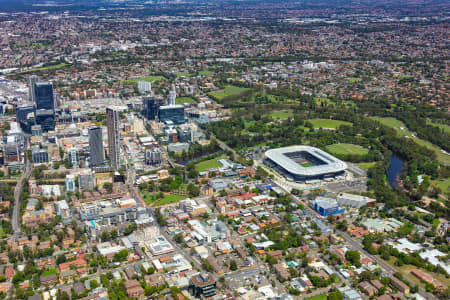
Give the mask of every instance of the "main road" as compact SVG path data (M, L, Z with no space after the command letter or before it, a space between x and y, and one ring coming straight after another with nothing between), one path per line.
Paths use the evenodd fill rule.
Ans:
M29 138L25 137L25 145L24 154L25 152L24 158L25 164L23 172L16 185L14 191L14 204L12 218L12 227L14 235L20 235L21 231L20 218L20 210L21 204L20 204L23 185L24 181L31 176L32 168L32 163L28 161L28 155L27 151L28 147L28 139Z
M335 231L341 235L347 244L351 245L354 249L362 253L376 263L382 268L388 272L391 277L397 270L386 262L381 258L375 255L370 254L365 250L360 242L351 238L349 235L341 231L337 230ZM276 182L285 192L291 196L291 197L296 203L304 205L305 209L310 210L313 214L317 215L317 213L304 201L293 195L286 189L284 185L281 185L277 182ZM435 296L427 292L421 288L419 288L419 294L426 299L431 300L438 300ZM283 181L283 179L280 180Z

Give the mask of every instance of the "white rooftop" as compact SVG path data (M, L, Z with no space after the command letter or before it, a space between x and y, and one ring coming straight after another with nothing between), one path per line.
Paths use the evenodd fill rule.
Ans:
M293 174L303 176L316 176L328 173L344 171L347 167L345 163L325 152L317 148L312 147L308 146L292 146L290 147L272 149L265 152L266 157L267 157L287 171ZM302 166L286 155L286 154L296 152L300 152L304 151L314 156L325 162L327 164L305 167Z

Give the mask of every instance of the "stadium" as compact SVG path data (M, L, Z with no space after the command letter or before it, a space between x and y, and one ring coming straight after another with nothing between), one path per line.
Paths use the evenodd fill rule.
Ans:
M265 156L264 163L273 168L286 177L290 181L302 182L325 179L343 175L347 166L344 162L321 150L310 146L292 146L290 147L272 149L265 152Z

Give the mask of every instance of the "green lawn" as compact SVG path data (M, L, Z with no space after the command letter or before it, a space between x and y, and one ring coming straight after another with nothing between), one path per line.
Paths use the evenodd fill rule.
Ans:
M24 73L34 72L41 71L56 69L59 69L69 65L66 63L61 63L59 64L53 65L41 67L34 69L25 71Z
M309 119L308 122L312 123L314 129L323 128L328 128L335 129L342 125L352 125L352 123L344 121L328 119Z
M216 73L213 71L206 70L198 72L199 75L211 75Z
M208 170L212 168L217 168L221 167L221 165L218 161L221 159L223 159L228 158L225 156L220 156L214 159L203 161L197 164L196 165L195 167L198 172L203 172Z
M447 179L437 180L432 181L432 183L436 185L441 189L443 194L450 195L450 178L445 178Z
M221 100L226 97L238 95L250 89L246 88L244 88L230 85L226 85L224 89L216 92L207 93L209 95L216 99Z
M327 300L327 294L323 294L309 298L305 298L308 300Z
M398 271L410 282L423 288L425 288L425 284L411 273L411 270L416 269L418 269L423 272L431 275L438 280L444 284L444 286L449 286L450 284L450 279L446 278L444 275L431 272L428 271L417 267L412 265L405 264L400 267L395 265L394 263L396 259L393 257L391 257L388 262L392 267Z
M2 227L0 227L0 238L4 238L6 236Z
M326 146L326 150L331 153L337 155L341 154L344 155L365 155L369 153L368 149L361 147L363 146L358 145L342 143L343 144L334 144Z
M315 165L309 162L304 162L306 163L301 163L301 166L307 168L307 167L311 167Z
M154 206L159 206L177 202L185 199L188 198L187 196L174 194L165 194L165 195L163 198L158 200L151 205Z
M319 105L323 102L324 103L330 104L334 103L328 98L324 97L314 97L314 99L315 103Z
M291 110L282 110L280 111L274 111L269 115L273 118L276 119L287 119L293 117L293 111Z
M47 276L50 275L56 275L57 273L56 269L54 268L50 268L52 269L49 269L42 273L41 277Z
M189 73L185 72L181 72L183 73L178 73L177 75L178 79L180 77L192 77L194 74Z
M403 127L405 126L403 122L392 117L372 117L370 118L379 122L383 125L393 128Z
M180 97L176 99L176 104L182 104L187 103L192 104L190 103L195 103L197 102L196 99L195 99L191 97Z
M434 151L436 154L438 161L445 162L449 164L450 164L450 155L445 155L447 154L442 153L441 149L437 146L425 140L415 137L411 138L418 144Z
M361 78L353 77L352 78L348 78L348 81L351 83L357 83L362 81L362 80Z
M364 169L367 170L374 166L375 166L376 163L374 162L370 162L368 163L358 163L359 166Z
M155 82L159 81L166 80L166 78L158 75L158 76L139 77L137 78L129 79L124 81L124 84L128 84L128 85L132 84L136 84L139 81Z
M436 123L429 120L428 119L427 123L434 126L438 127L445 131L445 132L450 134L450 126L445 124Z
M382 124L389 127L394 128L397 132L399 136L409 137L415 142L420 145L425 147L435 152L437 157L438 161L443 162L450 163L450 156L443 153L439 147L433 144L428 141L421 139L417 137L412 137L412 133L407 129L403 122L394 118L390 117L371 117L371 119L377 120ZM404 129L400 129L401 126Z

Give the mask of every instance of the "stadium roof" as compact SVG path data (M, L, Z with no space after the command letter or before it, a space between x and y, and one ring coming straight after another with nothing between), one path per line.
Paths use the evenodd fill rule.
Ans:
M292 146L290 147L280 148L276 149L272 149L265 152L266 157L267 157L287 171L293 174L301 176L317 176L328 173L334 173L342 171L346 169L347 165L343 162L327 153L319 149L313 147L307 146ZM296 152L304 151L314 156L325 162L327 164L305 167L302 166L284 154Z

